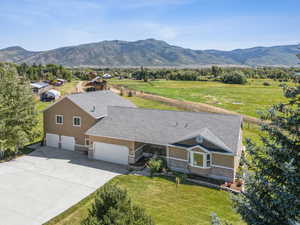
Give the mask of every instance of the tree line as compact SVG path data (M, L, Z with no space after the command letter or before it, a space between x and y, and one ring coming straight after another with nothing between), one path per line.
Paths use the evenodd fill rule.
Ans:
M58 78L60 78L64 79L68 81L71 81L73 77L73 71L70 69L66 68L61 65L49 64L45 65L39 64L40 65L35 64L29 65L25 63L21 63L23 64L16 64L12 65L15 66L17 70L19 75L26 78L27 79L32 81L47 80L54 80Z

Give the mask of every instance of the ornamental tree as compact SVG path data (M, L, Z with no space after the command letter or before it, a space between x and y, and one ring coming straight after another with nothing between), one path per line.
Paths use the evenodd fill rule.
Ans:
M10 150L13 151L18 152L20 148L32 141L33 141L37 134L34 129L38 122L34 99L31 91L29 83L24 78L20 78L15 68L9 65L5 65L0 68L0 122L0 151Z
M151 218L147 215L143 209L133 204L126 191L114 185L107 184L101 188L96 195L95 202L92 207L87 218L82 222L82 225L155 225Z

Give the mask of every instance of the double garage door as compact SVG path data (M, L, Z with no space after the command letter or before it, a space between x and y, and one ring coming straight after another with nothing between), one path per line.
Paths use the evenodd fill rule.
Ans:
M73 137L67 136L63 136L59 137L59 135L53 134L46 133L46 145L51 147L58 148L60 147L59 144L60 143L61 143L61 148L67 150L74 151L75 149L75 138Z
M94 151L93 158L99 160L115 163L119 164L128 165L128 161L129 151L128 147L121 145L109 144L101 142L94 142ZM75 149L75 138L73 137L65 136L61 136L54 134L47 133L46 136L46 145L51 147L64 149L74 151Z
M93 158L99 160L115 163L119 164L128 165L128 160L129 152L128 147L120 145L110 144L99 142L94 142L94 151Z

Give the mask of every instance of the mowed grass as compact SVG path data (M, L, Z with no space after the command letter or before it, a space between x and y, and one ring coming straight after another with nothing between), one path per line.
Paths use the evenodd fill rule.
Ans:
M146 82L134 80L111 80L110 83L113 84L122 85L132 89L154 94L174 99L205 103L218 107L255 117L259 117L257 111L265 110L274 104L285 101L282 90L279 86L281 83L276 81L264 79L249 79L247 85L226 84L218 82L185 81L175 81L159 80ZM271 86L264 86L262 82L268 82ZM294 85L291 83L286 83L289 85Z
M121 175L109 181L127 190L134 203L144 208L148 214L152 216L157 225L207 225L211 224L211 213L216 213L221 219L229 221L235 225L243 225L245 224L237 213L234 212L229 193L222 191L200 186L189 183L182 184L177 188L173 180L162 177L155 177L153 178L141 176L127 175ZM46 225L79 225L82 220L88 215L88 210L91 206L94 198L87 197L89 198L76 206L73 211L71 208L68 215L67 211L63 217L59 217L56 219L61 219L60 221L56 220L51 221ZM95 197L93 193L91 197Z

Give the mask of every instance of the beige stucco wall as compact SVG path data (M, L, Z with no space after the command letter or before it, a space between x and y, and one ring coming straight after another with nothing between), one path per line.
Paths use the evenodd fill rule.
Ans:
M83 145L85 144L85 137L84 133L98 121L90 115L75 104L70 100L68 98L64 98L51 107L44 111L44 132L66 136L70 136L75 137L76 144ZM73 116L77 116L81 117L81 127L77 127L73 126ZM56 124L56 115L64 115L64 124Z

